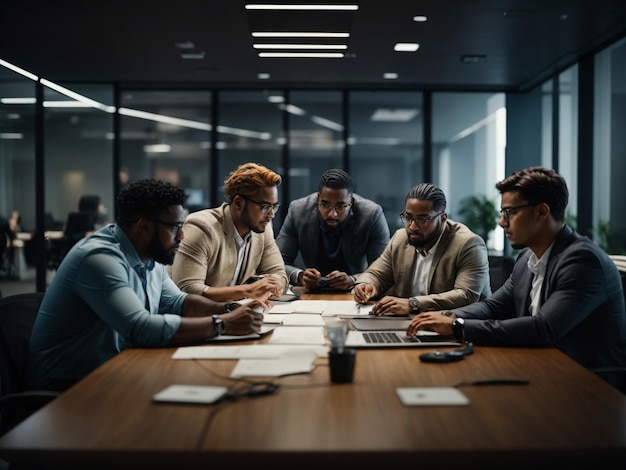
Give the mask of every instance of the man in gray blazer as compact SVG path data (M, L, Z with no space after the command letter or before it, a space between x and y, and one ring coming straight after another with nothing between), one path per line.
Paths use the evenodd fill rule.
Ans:
M448 219L446 212L446 197L441 189L429 183L422 183L411 188L405 199L405 208L400 216L406 228L397 230L381 256L361 274L353 291L356 302L366 303L371 299L380 299L371 310L374 315L407 315L425 311L455 308L475 302L490 295L489 271L486 245L482 238L468 229L465 225Z
M291 202L287 215L276 241L282 255L291 285L301 285L310 290L324 288L347 290L352 288L358 274L380 255L389 240L389 229L381 206L354 193L352 179L345 171L338 169L329 169L321 176L317 192ZM301 255L301 264L296 266L298 255Z
M568 190L565 180L553 170L540 167L531 167L517 172L495 185L501 194L501 217L499 222L514 249L522 249L516 260L512 274L502 287L486 300L446 312L431 312L420 314L413 319L407 330L412 336L420 329L433 330L442 334L449 334L455 329L467 340L477 344L536 347L556 347L584 366L591 368L626 366L626 319L623 291L619 272L606 253L588 238L580 235L564 224L564 215L568 200Z

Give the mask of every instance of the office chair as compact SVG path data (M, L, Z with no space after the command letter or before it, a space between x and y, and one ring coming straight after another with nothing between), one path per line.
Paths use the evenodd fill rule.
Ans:
M515 261L513 257L509 256L504 256L488 255L490 281L490 285L492 293L494 292L502 286L512 272Z
M60 392L41 390L25 390L24 377L28 353L29 340L36 316L44 294L40 292L11 295L0 299L0 435L6 432L48 402L60 395Z

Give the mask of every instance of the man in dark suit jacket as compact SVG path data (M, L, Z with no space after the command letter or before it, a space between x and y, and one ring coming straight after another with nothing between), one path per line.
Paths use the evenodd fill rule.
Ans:
M591 368L626 366L626 318L623 292L619 272L608 256L591 240L578 234L564 224L564 214L568 199L568 191L564 179L552 170L540 167L533 167L516 172L495 185L501 194L501 218L499 224L515 249L521 249L512 273L504 285L489 298L467 306L443 312L429 312L415 316L407 330L407 334L414 334L420 329L429 329L444 334L454 333L476 344L539 347L556 347L584 366Z
M302 285L310 290L325 287L342 290L350 290L356 281L356 276L360 273L381 254L389 240L389 229L381 206L354 193L352 179L345 171L338 169L329 169L321 176L317 192L291 202L287 215L276 241L285 263L291 285ZM300 253L303 265L296 266L296 259Z

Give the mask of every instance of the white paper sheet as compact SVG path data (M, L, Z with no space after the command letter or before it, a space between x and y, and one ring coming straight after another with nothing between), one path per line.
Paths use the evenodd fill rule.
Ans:
M324 334L324 327L316 326L281 326L275 328L269 340L269 343L274 344L311 344L326 345L326 340Z

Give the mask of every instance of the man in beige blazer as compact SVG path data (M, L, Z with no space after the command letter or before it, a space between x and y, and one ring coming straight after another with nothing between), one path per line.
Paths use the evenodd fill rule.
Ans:
M433 310L448 310L475 302L491 295L487 251L485 243L481 237L471 231L464 225L446 218L446 196L441 189L429 183L422 183L411 188L405 199L405 208L400 216L406 228L397 230L383 252L358 278L353 293L355 300L360 303L381 299L372 309L373 315L406 315Z
M275 242L272 221L279 207L277 186L281 183L281 176L257 163L247 163L240 166L228 176L224 183L226 202L216 208L202 210L189 214L184 223L185 236L181 243L171 270L172 280L185 292L200 294L217 301L234 301L244 298L266 299L280 297L288 289L288 281L282 256Z

